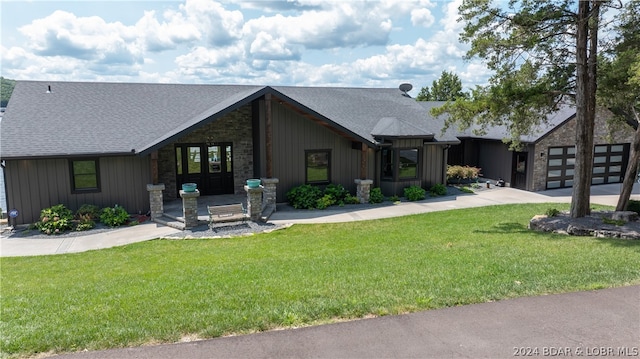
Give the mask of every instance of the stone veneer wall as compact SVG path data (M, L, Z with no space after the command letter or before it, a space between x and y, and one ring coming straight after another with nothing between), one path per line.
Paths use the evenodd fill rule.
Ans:
M176 179L175 144L204 143L209 136L216 142L231 142L233 147L232 155L234 178L234 194L245 194L244 187L246 179L253 178L253 147L251 105L247 104L241 108L213 121L213 122L186 135L175 142L160 149L158 159L159 182L165 184L164 195L166 199L173 199L178 198L178 186Z
M533 187L529 190L538 191L546 189L547 159L549 147L569 146L575 143L575 137L576 119L574 118L557 128L536 144L534 152ZM607 123L607 119L611 118L611 113L606 110L599 109L596 113L594 132L594 145L604 144L625 143L631 143L634 135L634 131L630 126L626 125L616 127L614 131L610 131L610 127ZM544 152L544 156L539 155Z

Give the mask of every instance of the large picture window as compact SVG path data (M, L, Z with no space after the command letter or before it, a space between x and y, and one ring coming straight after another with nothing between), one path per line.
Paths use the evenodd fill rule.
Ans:
M418 175L418 149L405 149L403 150L399 150L399 166L398 175L399 179L416 179Z
M73 192L96 192L100 190L99 172L98 159L77 159L75 160L70 160L70 167L72 184L71 182Z
M387 180L406 180L418 178L419 166L419 149L383 149L381 152L381 178Z
M315 184L319 184L330 183L331 179L331 175L330 171L331 165L331 150L307 150L305 153L306 183Z

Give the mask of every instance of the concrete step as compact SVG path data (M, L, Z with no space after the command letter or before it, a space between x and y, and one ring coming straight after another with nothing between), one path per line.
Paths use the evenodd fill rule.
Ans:
M173 217L167 216L168 215L164 215L162 216L157 218L151 219L155 222L164 225L181 230L185 230L185 224L182 222Z
M261 221L266 223L269 219L271 215L275 212L276 212L276 206L274 205L267 205L263 210L261 215L260 218Z

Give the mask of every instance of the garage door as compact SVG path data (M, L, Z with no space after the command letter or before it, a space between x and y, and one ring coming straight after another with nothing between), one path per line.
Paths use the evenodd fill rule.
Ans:
M606 144L594 146L594 162L592 184L620 183L623 179L629 153L629 144ZM573 187L573 180L575 160L575 146L568 146L564 147L552 147L548 149L547 173L546 189L569 187Z

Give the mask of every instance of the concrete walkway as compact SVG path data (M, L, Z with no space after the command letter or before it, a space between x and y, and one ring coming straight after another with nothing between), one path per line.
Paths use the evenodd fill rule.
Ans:
M537 192L531 192L505 187L493 187L473 194L465 194L428 199L416 202L403 202L396 205L361 207L352 210L349 206L332 208L324 210L280 210L271 216L270 222L276 224L307 223L325 223L344 222L385 218L452 209L471 208L493 205L520 203L569 203L571 199L571 188ZM73 253L124 245L163 237L181 232L179 230L154 223L144 223L139 225L82 236L53 236L45 238L10 238L0 235L0 257L41 255ZM591 203L616 206L621 184L592 186ZM636 184L631 198L640 198L640 184Z

